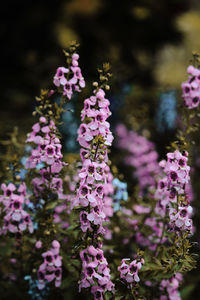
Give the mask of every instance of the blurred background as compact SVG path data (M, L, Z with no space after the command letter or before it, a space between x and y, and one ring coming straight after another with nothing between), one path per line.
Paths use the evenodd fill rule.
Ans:
M126 116L127 122L133 123L132 117L136 115L136 107L143 108L148 117L156 115L155 110L161 92L171 89L179 90L181 81L186 78L185 70L191 55L191 51L200 49L200 4L198 0L134 0L121 1L117 0L75 0L71 1L62 0L58 1L20 1L4 2L1 19L2 23L0 31L1 37L1 67L2 71L1 86L1 100L0 121L1 135L12 129L13 125L19 126L21 131L27 131L33 121L31 115L35 101L35 96L39 94L40 89L51 86L55 70L58 66L63 65L65 61L62 50L68 46L70 41L76 39L80 44L80 64L88 83L95 79L97 67L104 61L109 61L112 66L113 78L111 94L114 117L118 117L116 110L123 105L122 119ZM135 115L131 112L135 111Z

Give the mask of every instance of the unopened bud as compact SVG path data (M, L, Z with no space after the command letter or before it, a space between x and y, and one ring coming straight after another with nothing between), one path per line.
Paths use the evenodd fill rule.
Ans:
M96 87L98 86L98 82L93 82L93 86Z

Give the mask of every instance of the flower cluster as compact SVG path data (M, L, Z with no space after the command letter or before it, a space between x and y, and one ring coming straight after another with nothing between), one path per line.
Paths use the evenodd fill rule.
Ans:
M127 150L132 154L125 158L125 162L135 168L134 175L138 180L140 189L139 195L141 200L143 195L148 195L149 199L153 199L153 193L156 187L157 178L161 171L160 167L157 160L158 156L157 152L155 150L154 144L149 141L144 137L140 136L136 133L132 131L128 131L124 125L119 124L116 129L118 137L118 146L123 149ZM153 251L156 249L158 243L160 243L160 239L162 235L163 223L157 220L156 216L151 216L152 204L141 202L143 203L137 203L132 206L132 210L130 217L126 218L126 220L129 224L132 229L134 229L136 242L140 245L148 248ZM145 225L146 226L142 227L148 230L148 235L146 235L146 231L143 232L139 230L140 220L142 220L142 226ZM138 220L138 215L142 216ZM166 240L163 238L162 243ZM146 215L150 215L147 218Z
M57 194L60 199L64 199L63 190L63 182L61 178L59 178L59 173L62 169L65 164L62 160L63 154L62 156L61 149L62 147L59 139L56 134L56 128L55 124L51 119L48 123L45 117L40 117L39 122L32 127L33 131L28 135L27 142L35 143L36 147L32 149L30 157L27 159L26 166L28 168L39 168L39 176L34 178L32 182L34 187L34 191L35 195L42 193L46 187L50 188L53 192Z
M111 145L113 138L109 128L110 126L107 120L111 113L109 109L109 102L105 97L105 92L100 88L94 95L84 101L84 108L82 111L81 118L83 122L80 126L78 132L78 140L81 147L82 168L79 174L80 182L80 186L77 193L77 197L74 203L74 206L79 205L85 208L80 215L81 228L85 233L87 230L92 231L95 226L98 230L98 233L104 233L103 223L106 218L104 194L105 194L105 185L107 182L107 163L108 159L107 154L107 146Z
M191 218L193 210L191 206L179 206L178 209L178 213L176 209L172 208L169 209L170 223L171 223L169 227L175 228L177 230L187 231L191 233L192 233L193 229L192 223L192 219Z
M149 217L144 221L144 225L148 228L148 234L147 236L142 233L143 232L137 231L135 236L136 238L136 242L140 245L144 247L148 247L151 251L155 251L156 248L159 243L163 243L166 241L166 237L162 237L163 227L164 226L162 222L158 221L159 220L155 217ZM151 233L149 233L149 228L151 231Z
M79 291L83 288L91 288L91 292L94 296L94 300L103 300L103 294L107 291L113 292L114 288L114 286L111 280L110 275L110 269L108 268L108 264L106 258L105 258L102 250L98 248L94 248L93 246L90 246L79 253L82 261L82 277L79 283Z
M113 138L107 118L111 115L109 108L109 101L105 97L105 93L103 89L99 88L94 91L94 95L84 101L84 107L81 114L82 123L79 128L78 133L78 140L81 147L80 153L82 161L82 168L79 173L80 185L77 191L77 196L74 200L73 207L78 205L83 208L80 214L80 221L82 232L91 232L98 248L103 245L97 239L100 234L106 234L103 224L113 213L112 204L112 200L109 196L113 189L111 185L112 179L112 175L108 166L108 162L107 147L111 145ZM103 293L113 290L113 285L110 279L110 271L102 250L93 246L90 246L81 252L82 266L82 271L83 277L80 283L80 289L90 287L95 299L103 299Z
M190 178L189 174L190 168L187 164L188 154L185 150L182 155L177 149L174 153L167 153L167 161L161 161L160 164L166 176L158 182L158 188L155 194L155 198L157 198L158 202L155 209L156 213L164 217L167 207L169 213L170 221L169 228L179 231L180 230L186 230L190 232L192 231L192 221L190 218L192 212L192 208L189 204L185 196L186 193L185 190L186 185L189 183Z
M186 82L182 83L183 99L186 106L190 109L198 107L200 102L200 70L191 65L190 65L187 70L190 76Z
M184 192L184 188L185 184L187 184L190 178L189 174L190 168L187 164L188 157L188 153L186 151L182 154L177 150L173 153L168 153L167 156L167 161L162 161L160 165L164 167L164 172L166 173L167 183L168 188L171 190L171 189L176 190L178 194L183 194Z
M140 281L140 279L138 275L138 273L144 263L144 259L142 257L140 260L136 259L134 260L130 263L127 262L131 260L129 259L122 259L121 265L118 268L119 273L120 271L120 278L128 284L132 285L131 286Z
M37 145L36 149L32 149L31 155L27 162L27 168L36 168L37 164L46 163L46 165L51 167L51 173L59 173L62 168L63 164L61 160L63 156L61 152L61 147L60 140L56 136L56 126L52 120L48 123L45 117L40 117L39 122L33 125L32 132L28 135L27 142L32 142Z
M79 55L75 52L72 56L72 65L68 68L63 67L59 67L56 72L53 82L55 86L60 87L62 88L62 92L65 97L66 95L68 99L71 99L72 95L74 91L78 92L82 92L80 88L84 88L85 86L85 81L82 75L81 70L78 63Z
M139 136L136 132L132 131L128 131L124 125L121 124L117 126L116 130L118 137L118 146L123 149L127 150L131 154L125 158L125 164L130 165L135 169L133 173L134 177L138 179L140 190L141 197L148 190L154 189L156 185L156 178L160 171L160 169L157 161L158 157L154 144L146 139L145 137Z
M4 184L0 185L3 192L3 195L0 196L0 201L3 205L3 207L1 213L4 215L3 220L4 222L2 227L0 230L0 234L6 234L8 231L12 233L17 233L21 234L21 232L26 230L27 228L31 234L34 230L32 221L30 216L28 212L24 210L25 206L25 205L29 203L29 200L26 191L26 187L25 183L20 184L17 188L13 183L9 183L8 185Z
M178 290L180 282L182 281L182 276L180 273L176 273L174 277L170 278L171 279L162 280L160 284L160 290L162 294L160 297L160 300L181 300L180 294Z
M61 285L62 273L62 258L59 254L60 248L60 244L57 240L53 240L55 241L52 241L52 247L49 251L42 253L42 258L43 256L44 261L40 266L37 273L38 275L38 288L42 290L45 286L46 281L49 282L53 282L51 281L55 280L55 286L58 287ZM37 242L36 247L36 248L40 248Z

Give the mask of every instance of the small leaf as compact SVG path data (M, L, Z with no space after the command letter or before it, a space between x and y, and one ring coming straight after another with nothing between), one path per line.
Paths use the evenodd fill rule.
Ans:
M191 284L187 286L182 289L180 293L181 293L181 297L183 300L185 299L189 299L190 297L191 292L194 290L195 286L195 284Z
M46 209L53 209L57 206L58 202L56 201L52 202L51 202L46 205Z

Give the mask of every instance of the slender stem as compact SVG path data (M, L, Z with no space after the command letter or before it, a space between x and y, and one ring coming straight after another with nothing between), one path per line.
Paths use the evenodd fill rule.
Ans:
M184 241L183 234L181 231L180 235L181 234L182 248L183 252L182 256L183 255L184 258L185 254L185 248Z
M133 300L137 300L133 290L130 286L131 290L131 295Z
M167 209L166 207L165 213L163 225L161 237L159 242L156 248L156 252L155 255L157 258L158 254L158 247L161 245L163 237L164 237L165 227L166 223Z
M177 207L177 214L179 210L179 195L177 191L177 203L176 201Z
M63 97L61 97L60 106L61 110L62 109L65 103L65 98Z
M97 145L95 152L94 159L95 162L96 158L96 157L99 145L99 139Z

